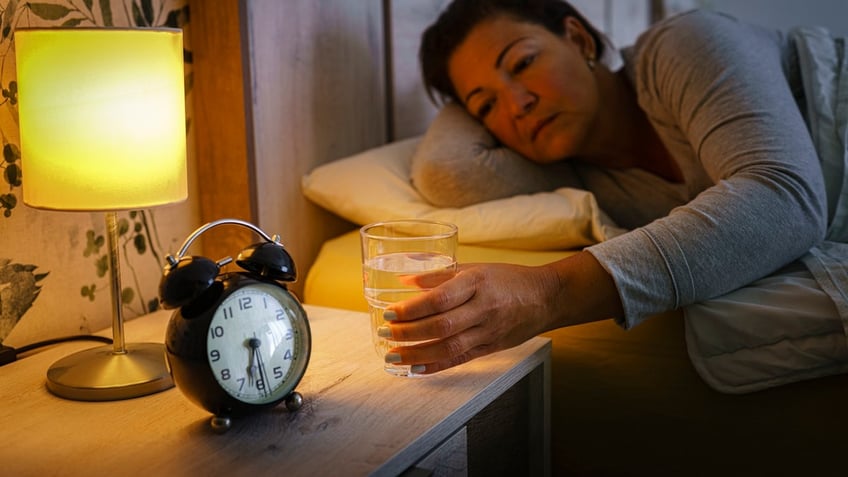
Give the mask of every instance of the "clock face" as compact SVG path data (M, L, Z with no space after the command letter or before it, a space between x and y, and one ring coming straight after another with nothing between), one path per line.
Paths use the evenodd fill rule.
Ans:
M255 283L238 288L228 295L217 308L210 323L207 339L207 355L212 372L220 386L235 399L252 404L265 404L280 400L291 392L304 372L309 354L308 326L300 306L293 297L280 287L263 283Z

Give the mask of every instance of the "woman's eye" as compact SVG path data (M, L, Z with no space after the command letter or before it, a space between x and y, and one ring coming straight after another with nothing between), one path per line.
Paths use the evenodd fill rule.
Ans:
M535 55L527 55L520 58L514 65L512 69L513 74L517 74L521 72L527 68L531 64L532 64L535 59Z
M488 100L478 107L476 115L479 120L483 120L491 111L493 107L493 100Z

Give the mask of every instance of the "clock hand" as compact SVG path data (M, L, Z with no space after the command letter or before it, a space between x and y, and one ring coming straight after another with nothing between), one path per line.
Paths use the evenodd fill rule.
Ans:
M247 344L252 350L251 358L255 357L255 366L251 367L250 374L252 375L253 371L257 369L263 384L262 390L265 395L269 395L269 388L270 384L264 367L264 363L260 352L261 342L259 339L254 336L247 341Z
M261 344L260 340L254 337L247 340L244 344L250 349L249 356L249 360L247 369L248 381L248 386L254 386L255 374L258 368L257 365L258 357L258 349Z
M266 395L270 394L270 387L271 383L268 379L264 364L259 348L256 348L256 356L258 364L258 369L262 380L264 384L263 389L263 393Z
M253 363L254 350L251 350L249 356L249 362L246 371L247 371L248 385L253 387L254 383L254 377L256 371L256 367Z

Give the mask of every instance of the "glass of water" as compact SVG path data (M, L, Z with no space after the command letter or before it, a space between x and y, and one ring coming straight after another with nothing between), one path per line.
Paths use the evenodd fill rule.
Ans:
M405 300L429 289L416 286L413 278L418 275L433 275L429 283L440 283L456 274L456 248L458 237L457 227L453 224L423 220L394 220L366 225L360 229L362 256L364 294L369 306L372 336L377 353L382 358L391 348L416 344L408 341L399 342L380 337L377 333L378 328L386 325L383 314L387 307L393 303ZM408 365L398 365L385 363L384 367L388 373L398 376L415 376Z

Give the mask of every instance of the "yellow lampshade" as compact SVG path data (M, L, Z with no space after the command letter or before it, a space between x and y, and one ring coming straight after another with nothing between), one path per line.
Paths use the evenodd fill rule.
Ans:
M182 31L175 29L56 28L52 29L19 29L15 33L19 110L21 158L24 202L31 207L66 210L114 210L144 208L183 200L187 197L186 142Z

